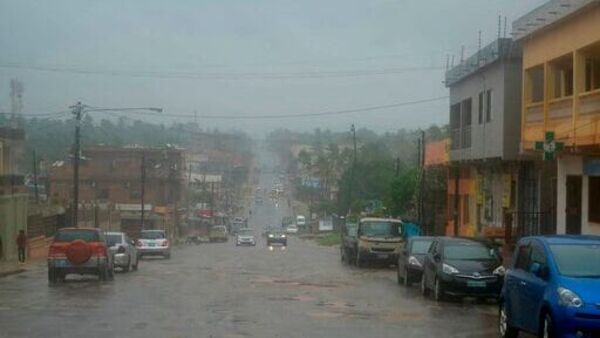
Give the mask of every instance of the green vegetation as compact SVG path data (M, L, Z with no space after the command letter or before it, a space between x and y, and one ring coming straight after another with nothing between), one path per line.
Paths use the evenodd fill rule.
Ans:
M316 237L315 240L317 244L324 246L331 246L340 245L341 241L341 237L339 232L331 232L322 236Z

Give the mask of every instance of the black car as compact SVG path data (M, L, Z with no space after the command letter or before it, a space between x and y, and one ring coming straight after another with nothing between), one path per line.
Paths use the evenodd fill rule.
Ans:
M457 297L470 296L485 298L497 298L502 288L504 271L500 255L496 247L490 242L470 238L448 237L438 237L432 243L424 260L423 267L423 276L421 280L421 290L424 295L429 295L429 290L433 290L435 299L439 301L446 296L453 296Z
M285 246L287 246L287 237L283 230L279 229L271 229L271 230L267 232L266 236L267 242L267 246L271 246L274 244L279 244Z
M435 238L434 237L416 236L408 239L404 247L400 252L397 265L397 276L398 284L403 284L408 287L414 282L420 282L422 276L424 259L431 245Z

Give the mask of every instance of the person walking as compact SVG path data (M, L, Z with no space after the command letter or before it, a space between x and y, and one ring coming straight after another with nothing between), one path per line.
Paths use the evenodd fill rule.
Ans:
M25 263L25 255L27 243L27 238L24 230L20 230L16 240L16 242L18 250L18 257L19 263Z

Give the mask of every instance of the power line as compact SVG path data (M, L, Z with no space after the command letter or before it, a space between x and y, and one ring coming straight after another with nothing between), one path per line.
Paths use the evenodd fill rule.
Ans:
M413 72L436 71L442 71L445 67L435 66L395 67L396 68L373 69L344 70L338 71L315 71L293 72L241 72L237 73L191 72L147 71L105 70L44 65L33 65L13 63L1 63L0 68L18 69L49 72L88 75L119 76L149 78L178 79L207 80L269 80L327 78L379 76L403 74Z
M293 118L312 117L325 116L342 115L360 112L373 111L421 104L439 101L448 99L448 96L441 96L443 97L438 97L413 101L408 101L389 104L347 109L343 110L329 111L310 113L303 113L284 115L210 115L188 114L168 114L164 115L150 112L130 112L131 114L144 115L158 116L178 118L189 118L218 119L237 120L260 119L282 119Z
M6 112L0 112L0 115L6 115L10 116L14 115L18 117L20 116L25 117L39 117L54 116L65 115L70 113L70 111L63 111L45 113L24 113L14 114Z

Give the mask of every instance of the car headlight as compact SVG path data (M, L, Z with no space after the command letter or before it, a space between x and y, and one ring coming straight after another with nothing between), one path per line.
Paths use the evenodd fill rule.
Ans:
M268 236L269 238L273 238L275 236L273 234L269 234Z
M578 308L583 306L583 302L581 298L571 290L565 288L559 287L557 290L559 297L559 304L563 306L570 307Z
M282 233L281 238L286 238L286 236L287 235L283 234Z
M455 274L459 273L459 270L452 266L447 264L443 263L442 268L443 273L448 274Z
M411 265L421 267L422 265L415 256L410 256L408 260L408 264Z
M506 268L505 270L504 266L501 265L497 267L493 272L494 275L504 276L506 272Z

